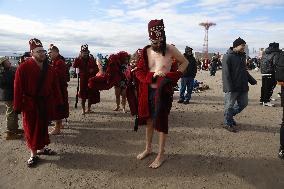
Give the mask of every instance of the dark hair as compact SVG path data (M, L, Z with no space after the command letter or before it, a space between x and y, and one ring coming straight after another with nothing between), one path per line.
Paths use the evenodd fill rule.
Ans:
M58 47L54 46L53 46L49 49L53 51L59 52L59 51Z
M164 55L165 57L166 49L166 38L165 31L163 28L162 33L163 39L161 47L163 57ZM162 25L164 25L163 20L162 18L161 22L162 20Z

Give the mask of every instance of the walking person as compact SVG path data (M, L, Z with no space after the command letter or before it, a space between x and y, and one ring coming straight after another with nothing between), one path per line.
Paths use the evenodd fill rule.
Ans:
M38 164L39 159L38 155L53 155L56 153L49 148L45 147L50 143L48 131L48 121L52 120L54 113L55 105L61 104L62 102L61 94L59 89L58 82L56 79L56 74L54 70L47 60L46 52L44 49L40 40L34 38L29 41L31 54L32 57L27 59L22 63L19 66L16 72L15 79L14 104L14 110L17 114L22 112L24 131L27 145L31 152L31 155L27 162L27 167L33 167Z
M246 42L243 39L239 38L233 42L233 47L229 48L226 55L224 56L222 64L223 66L222 72L223 90L225 94L224 101L224 121L225 127L228 131L233 132L237 132L236 123L234 116L241 112L248 104L248 93L249 89L248 82L253 85L257 84L257 82L248 72L246 68L246 64L245 47Z

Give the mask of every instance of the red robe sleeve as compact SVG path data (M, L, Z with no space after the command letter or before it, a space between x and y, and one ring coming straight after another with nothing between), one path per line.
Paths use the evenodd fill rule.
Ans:
M67 75L68 70L67 66L63 60L59 60L55 63L57 64L54 68L57 74L57 76L59 80L60 87L66 87L68 81L66 80L68 80Z
M21 70L21 68L22 70L21 65L16 71L14 83L14 111L16 112L20 112L22 111L23 97L23 90L22 88L23 84L23 80Z
M53 71L53 78L54 78L52 82L53 98L54 109L58 107L56 106L63 105L63 99L59 83L59 78L58 78L56 73L55 70L51 70ZM53 112L53 116L56 113L56 112ZM55 109L53 110L55 111Z
M150 72L148 67L148 63L147 50L148 46L142 50L142 55L138 62L137 66L136 75L137 79L142 83L144 83L151 84L153 79L154 72Z
M74 69L75 68L78 68L80 63L79 58L76 58L73 64Z

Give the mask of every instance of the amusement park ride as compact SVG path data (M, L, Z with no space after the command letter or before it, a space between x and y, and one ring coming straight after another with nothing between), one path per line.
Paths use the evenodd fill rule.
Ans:
M203 46L203 50L204 60L208 60L208 34L209 28L216 25L216 23L210 22L203 22L199 24L201 26L205 28L205 34Z

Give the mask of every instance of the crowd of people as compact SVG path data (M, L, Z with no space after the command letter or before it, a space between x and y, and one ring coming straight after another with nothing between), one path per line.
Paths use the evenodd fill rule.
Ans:
M161 166L165 159L165 147L169 126L168 117L172 106L174 90L179 80L181 81L180 92L178 103L190 104L192 92L199 82L195 79L198 69L210 69L210 76L215 76L216 70L222 67L223 90L225 94L224 101L224 128L231 132L237 132L234 116L241 112L248 104L248 94L249 88L248 83L256 85L257 81L249 74L246 57L244 52L246 43L243 39L239 38L235 40L221 61L220 56L216 54L209 60L204 60L203 64L194 58L191 47L186 46L184 55L173 45L167 44L163 20L151 20L148 25L148 31L150 44L131 55L123 50L106 58L99 54L95 57L91 55L87 44L81 46L80 54L75 60L72 66L78 70L78 82L76 100L76 107L80 97L83 117L92 112L91 105L100 102L100 91L115 88L116 106L113 110L126 112L126 100L128 103L131 115L136 115L134 130L138 130L138 125L146 125L145 149L136 156L138 160L146 158L152 151L152 140L155 129L159 135L159 150L156 157L149 167L155 169ZM23 56L17 69L12 68L8 58L2 57L0 61L1 69L0 87L2 91L1 100L5 102L7 123L6 140L20 139L25 136L26 142L31 154L27 162L28 167L35 167L40 160L39 155L53 155L57 153L46 146L50 143L49 136L59 134L64 126L62 120L69 117L68 89L68 83L70 79L69 70L64 58L60 53L59 48L53 44L49 45L47 53L39 39L34 38L29 41L30 51ZM282 104L284 100L283 67L283 53L279 48L279 43L270 43L261 61L262 85L260 102L267 107L277 80L281 86ZM280 144L279 157L284 158L284 116L283 118L280 135ZM23 130L18 127L18 114L22 114L23 122ZM47 132L50 121L54 121L55 125L51 132Z

